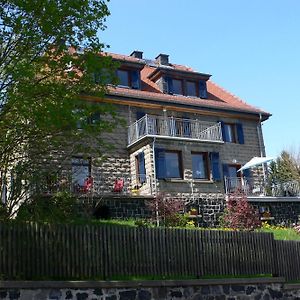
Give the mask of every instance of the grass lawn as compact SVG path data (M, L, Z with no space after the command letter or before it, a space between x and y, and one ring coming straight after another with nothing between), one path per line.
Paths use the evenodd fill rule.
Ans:
M257 230L260 232L266 232L273 233L276 240L300 240L300 234L297 233L294 229L290 228L276 228L272 226L271 228L264 228Z
M290 228L279 227L279 226L264 225L262 228L257 230L257 232L262 232L273 233L276 240L300 240L300 234L297 233L294 229ZM128 219L124 220L120 219L111 219L107 220L90 220L89 224L107 225L120 226L137 227L142 224L146 225L146 227L151 227L151 226L148 222L147 225L142 219L138 220L132 219ZM82 222L80 221L75 222L78 224L83 223L81 224L86 224L87 222L86 220L82 220ZM199 228L195 227L194 229L209 230L209 228ZM210 230L222 230L222 228L213 228ZM227 231L229 230L227 229L223 229ZM155 227L153 224L152 226Z

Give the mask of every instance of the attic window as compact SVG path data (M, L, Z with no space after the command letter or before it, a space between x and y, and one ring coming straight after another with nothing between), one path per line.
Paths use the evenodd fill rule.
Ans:
M129 71L125 70L117 70L117 76L119 80L119 85L122 86L130 87L130 76Z
M182 95L183 95L183 87L182 80L174 79L172 80L173 86L173 94Z
M192 81L187 81L186 84L186 95L188 96L197 97L197 93L196 82Z
M206 81L204 80L194 80L196 81L189 80L175 79L170 77L166 77L166 88L164 91L170 94L178 95L182 95L194 97L198 97L206 99L207 97L207 90Z
M132 70L118 69L117 72L117 76L119 80L118 86L125 87L133 88L134 89L140 89L141 85L140 75L140 71L136 70Z

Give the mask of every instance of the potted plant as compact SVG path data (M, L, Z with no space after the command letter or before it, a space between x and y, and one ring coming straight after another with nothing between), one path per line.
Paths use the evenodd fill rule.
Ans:
M194 216L198 215L198 210L195 208L191 208L189 212L190 215L194 215Z

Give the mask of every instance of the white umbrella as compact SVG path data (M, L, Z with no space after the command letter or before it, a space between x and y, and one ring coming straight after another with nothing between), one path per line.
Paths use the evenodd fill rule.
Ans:
M253 157L253 158L238 170L237 172L247 169L263 164L274 160L274 158L268 157Z

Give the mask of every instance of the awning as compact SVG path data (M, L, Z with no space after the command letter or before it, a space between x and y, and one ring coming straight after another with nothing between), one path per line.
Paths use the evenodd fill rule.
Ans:
M268 157L253 157L253 158L238 170L237 172L247 169L263 164L274 160L274 158Z

